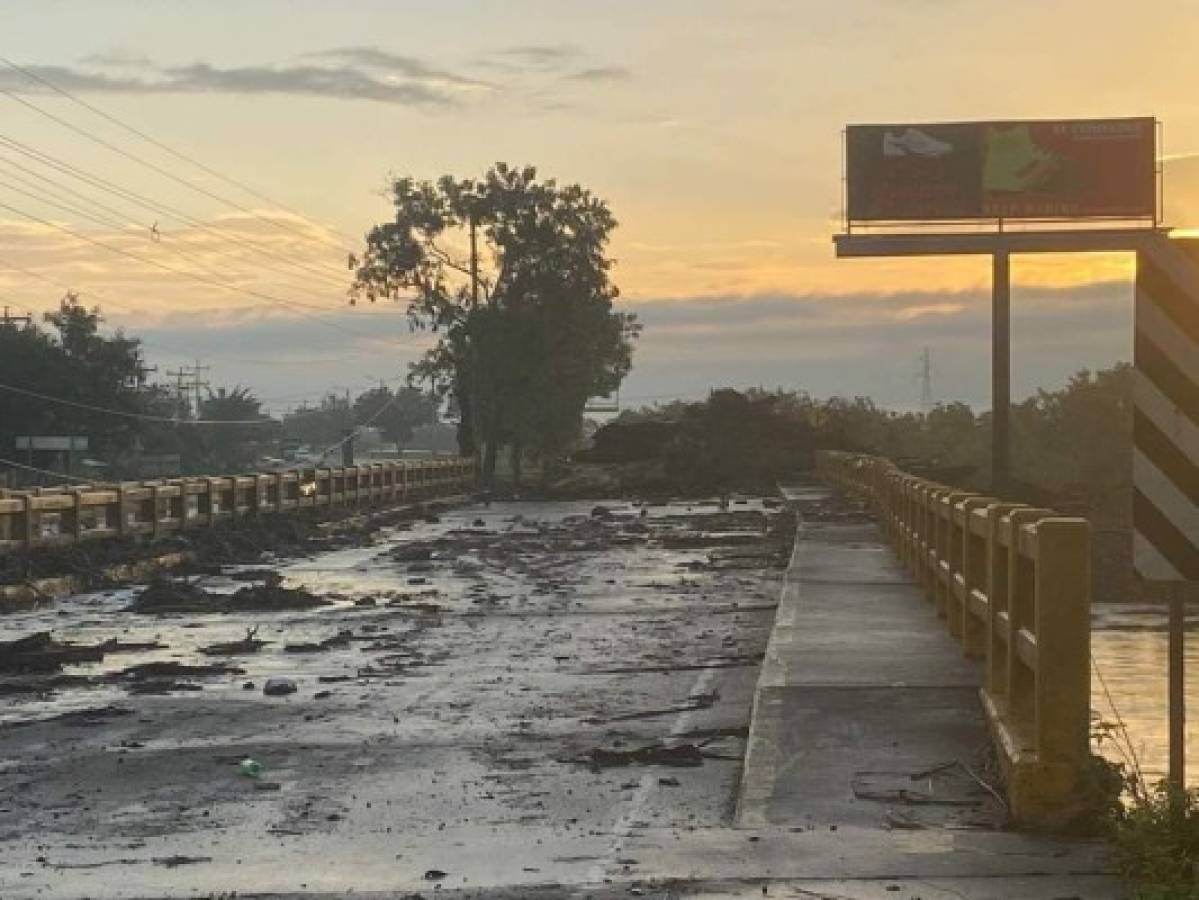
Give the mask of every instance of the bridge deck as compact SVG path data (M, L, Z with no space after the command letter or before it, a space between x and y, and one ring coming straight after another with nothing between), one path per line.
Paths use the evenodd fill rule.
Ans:
M737 816L738 828L820 832L833 839L839 877L877 878L883 872L955 879L957 896L1004 896L1021 881L1020 896L1057 896L1070 887L1089 897L1119 897L1119 886L1103 874L1109 868L1101 844L1003 832L1005 806L980 783L988 779L989 738L978 697L981 667L965 659L919 588L895 560L877 526L813 484L784 492L801 514L801 524L757 691Z

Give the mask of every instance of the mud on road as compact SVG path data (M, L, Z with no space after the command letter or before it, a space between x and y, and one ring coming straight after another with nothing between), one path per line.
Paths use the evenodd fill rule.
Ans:
M461 508L432 521L381 531L371 543L288 560L272 558L179 582L80 595L0 619L0 642L22 638L67 652L41 667L0 663L0 897L147 897L391 891L478 891L637 881L640 863L623 852L627 838L644 828L686 830L726 824L731 815L754 688L791 539L788 517L768 502L741 501L723 513L713 504L675 504L510 503Z

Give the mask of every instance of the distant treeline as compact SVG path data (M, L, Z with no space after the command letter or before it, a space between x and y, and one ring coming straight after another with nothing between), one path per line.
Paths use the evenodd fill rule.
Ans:
M989 470L991 417L961 403L941 404L926 412L896 412L879 408L869 398L815 400L804 392L714 390L707 400L626 412L597 431L591 448L578 456L584 462L634 464L662 489L686 493L765 489L812 466L818 449L835 449L877 453L945 482L984 491ZM1058 390L1041 390L1012 408L1012 455L1015 498L1084 512L1099 520L1118 521L1127 510L1131 471L1131 367L1123 363L1099 372L1080 371Z

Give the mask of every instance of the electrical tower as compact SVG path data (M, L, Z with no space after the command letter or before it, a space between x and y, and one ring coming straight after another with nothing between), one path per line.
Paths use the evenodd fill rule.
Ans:
M932 373L932 361L930 348L926 346L921 356L921 370L919 375L921 382L921 409L927 413L933 406Z

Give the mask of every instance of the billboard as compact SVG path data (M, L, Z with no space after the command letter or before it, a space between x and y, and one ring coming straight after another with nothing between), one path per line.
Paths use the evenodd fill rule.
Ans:
M847 214L850 221L953 220L958 219L1059 219L1109 217L1130 218L1156 216L1156 160L1155 121L1152 117L1097 120L1007 121L937 124L860 125L846 129Z

